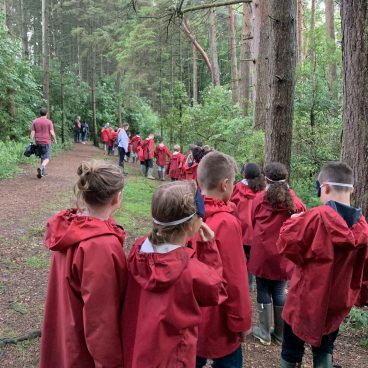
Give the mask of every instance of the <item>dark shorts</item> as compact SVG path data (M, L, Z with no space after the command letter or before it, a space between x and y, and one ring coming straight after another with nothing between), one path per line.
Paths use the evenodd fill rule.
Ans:
M51 145L49 144L37 144L37 151L36 155L42 159L43 160L52 158L51 157Z

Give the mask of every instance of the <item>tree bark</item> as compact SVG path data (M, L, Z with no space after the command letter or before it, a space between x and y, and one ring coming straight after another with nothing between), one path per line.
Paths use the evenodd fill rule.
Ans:
M122 125L122 119L121 114L122 116L122 112L121 89L121 84L122 74L121 70L118 70L116 74L115 93L116 91L116 121L119 127L123 126Z
M273 161L277 161L284 164L290 170L291 149L293 117L294 95L296 60L296 0L283 0L282 2L275 0L269 0L268 9L270 21L270 64L269 66L271 79L270 112L266 125L265 163L267 164Z
M298 62L302 64L304 63L305 59L305 53L304 32L304 0L297 0L297 38Z
M270 21L268 15L268 0L260 0L259 4L260 28L262 30L260 33L259 52L256 64L256 78L257 82L256 87L256 93L254 113L253 128L257 130L265 130L266 122L269 109L270 87L269 60L269 39Z
M21 25L21 29L22 49L22 53L24 57L24 58L28 59L29 54L28 43L27 26L25 18L25 11L24 4L24 0L20 0L20 11Z
M212 80L214 85L216 86L220 85L220 71L218 61L217 42L216 19L216 14L215 9L211 8L209 11L209 45L211 58L212 76Z
M42 0L42 50L43 72L43 97L45 101L47 109L49 110L49 41L48 34L49 28L48 30L49 16L49 5L48 0Z
M229 45L230 49L231 69L232 96L233 104L237 104L239 101L239 84L238 73L237 50L237 46L235 28L235 22L234 11L231 5L228 6L229 28Z
M325 0L325 4L326 12L325 10L326 18L326 32L327 46L328 54L332 56L329 58L330 62L328 64L328 78L329 88L333 96L336 97L337 93L336 87L337 73L336 62L334 57L336 49L335 31L334 16L334 0Z
M193 96L193 105L198 103L198 72L197 63L196 48L194 44L192 42L192 60L193 78L192 82Z
M316 61L316 54L315 50L316 46L315 39L315 27L316 7L316 0L312 0L311 5L311 16L310 35L310 56L311 64L314 65L315 65Z
M343 117L344 123L343 132L342 159L353 168L355 181L355 189L353 199L354 205L362 208L364 216L368 216L368 129L367 125L368 119L368 57L368 2L365 0L342 0L341 10L342 22L343 75Z

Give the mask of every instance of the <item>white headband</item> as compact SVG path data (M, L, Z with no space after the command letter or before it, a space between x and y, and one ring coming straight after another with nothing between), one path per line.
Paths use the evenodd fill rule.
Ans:
M196 213L196 212L191 215L186 217L179 220L174 221L170 222L161 222L153 218L153 222L158 225L165 226L173 226L178 225L187 221L191 219Z
M279 180L273 180L271 179L266 176L264 177L269 181L274 183L277 182L285 182L286 180L287 179Z
M353 184L342 183L332 182L326 182L324 183L323 184L322 182L321 187L326 184L332 185L335 186L346 187L353 188Z

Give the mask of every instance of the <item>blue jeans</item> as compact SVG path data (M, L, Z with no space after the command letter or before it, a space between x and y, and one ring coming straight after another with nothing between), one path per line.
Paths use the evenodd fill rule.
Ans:
M124 163L125 155L126 153L124 148L119 146L118 148L119 158L119 166L124 168Z
M285 293L286 285L286 281L269 280L264 278L256 277L257 293L257 303L262 304L268 304L272 303L276 306L283 306L285 303L286 294Z
M304 353L304 341L302 340L293 333L291 326L284 322L284 329L283 336L282 351L281 355L284 360L291 363L301 363ZM338 334L338 329L330 334L322 337L321 345L318 347L312 347L313 353L318 354L333 354L334 343L336 339Z
M239 348L232 353L226 356L221 358L217 358L213 359L213 363L212 367L215 368L242 368L242 363L243 359L242 354L242 348L240 344ZM197 357L196 360L196 368L201 368L205 366L207 362L206 358Z

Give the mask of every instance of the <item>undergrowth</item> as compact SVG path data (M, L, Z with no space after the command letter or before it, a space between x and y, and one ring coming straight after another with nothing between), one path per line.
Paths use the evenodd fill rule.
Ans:
M364 338L359 341L359 345L364 346L362 347L368 348L368 308L353 308L342 326L342 330L357 330L361 331Z

